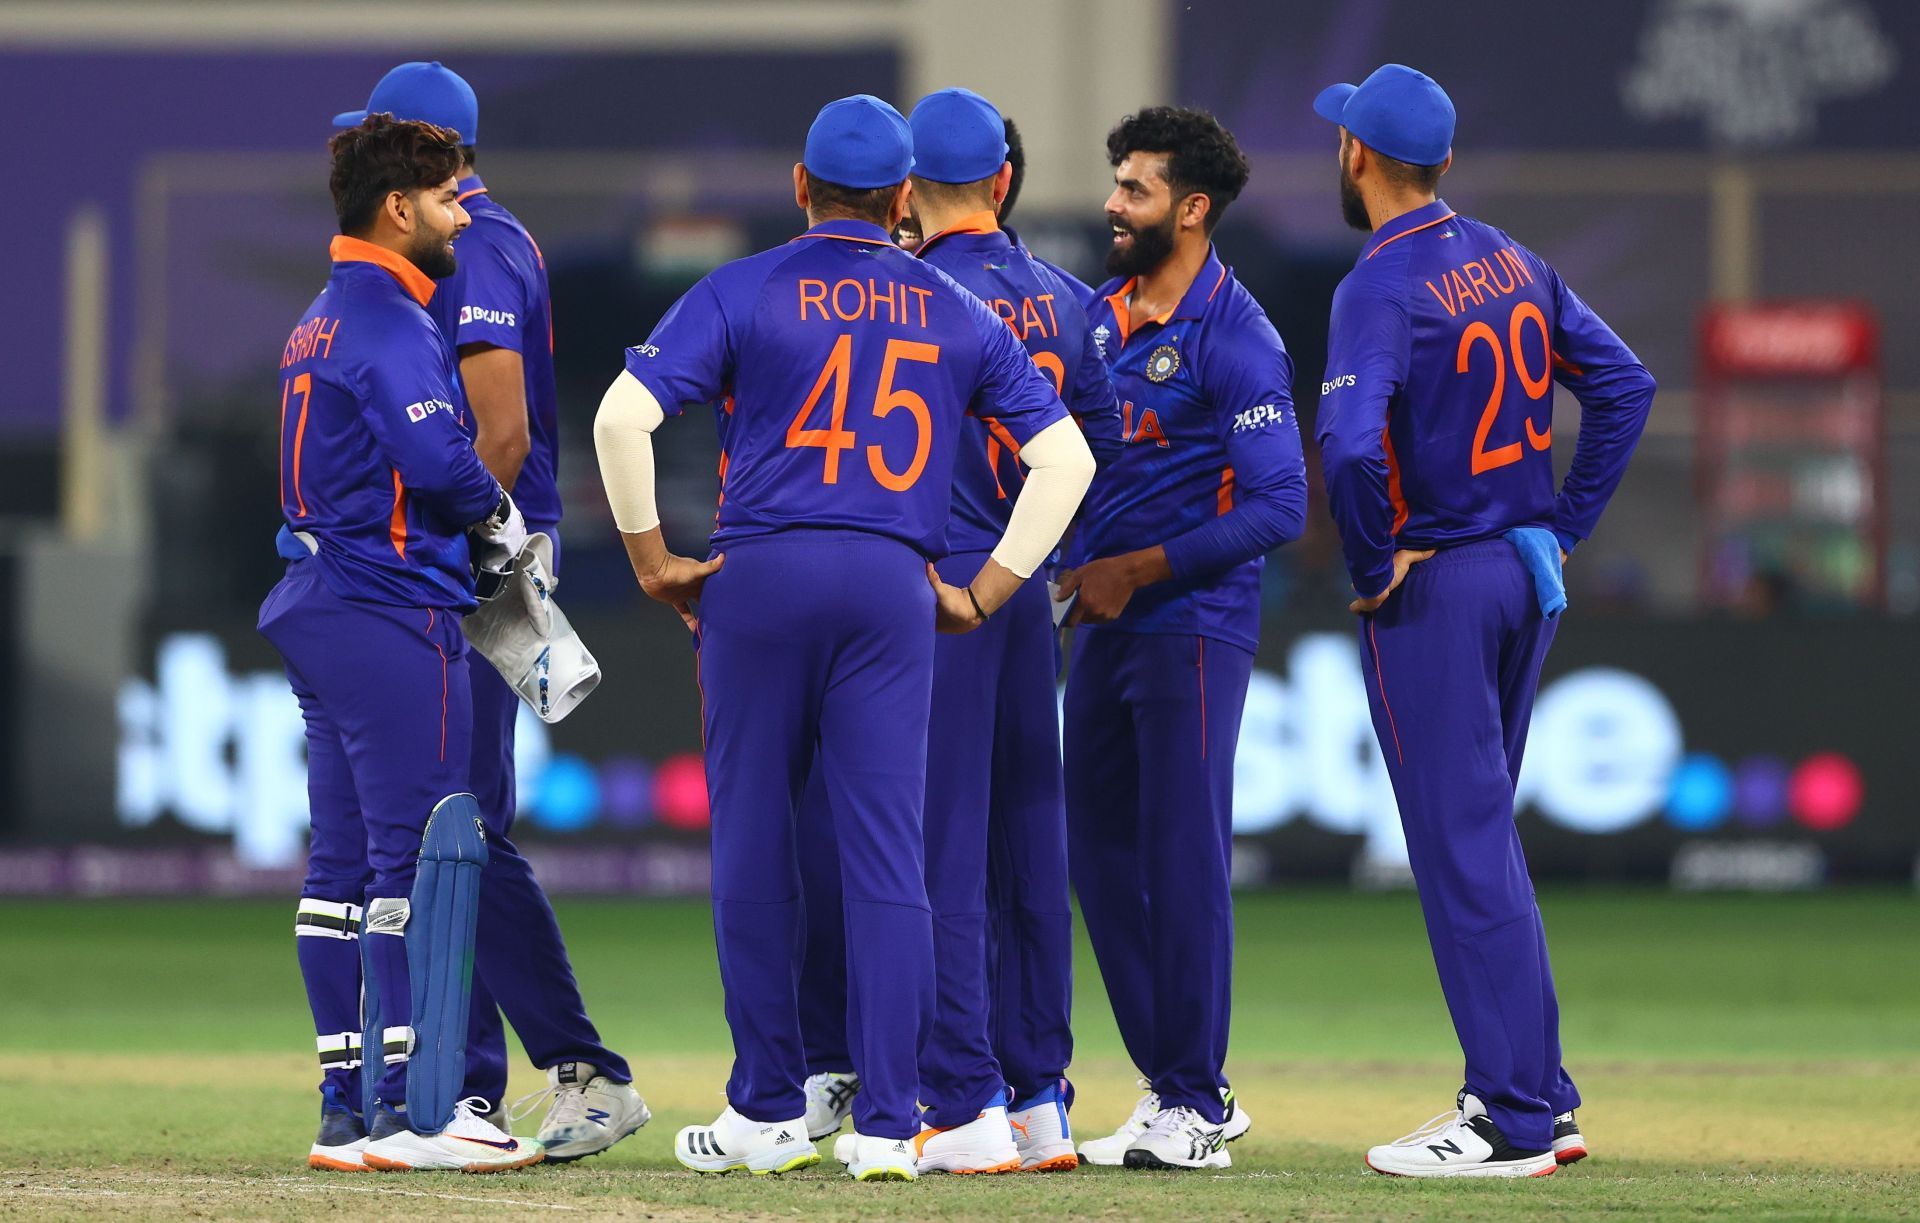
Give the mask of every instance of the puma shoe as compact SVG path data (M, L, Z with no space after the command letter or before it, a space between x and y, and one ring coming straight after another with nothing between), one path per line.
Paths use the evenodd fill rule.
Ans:
M861 1087L859 1076L853 1073L822 1073L808 1076L804 1085L806 1101L805 1121L810 1139L817 1141L839 1131L850 1113L853 1099Z
M311 1168L351 1172L369 1171L362 1154L368 1142L367 1132L362 1119L347 1103L343 1095L330 1085L323 1088L322 1116L319 1132L310 1150L308 1164Z
M1554 1123L1552 1150L1558 1165L1565 1166L1579 1161L1588 1155L1587 1143L1580 1131L1573 1110L1555 1116Z
M545 1154L538 1141L513 1138L483 1118L491 1109L486 1100L471 1096L457 1103L446 1127L437 1134L420 1135L408 1127L406 1116L381 1106L362 1158L368 1167L382 1171L455 1170L470 1173L486 1173L506 1171L539 1162Z
M1017 1107L1008 1110L1008 1121L1018 1153L1022 1171L1043 1172L1070 1171L1078 1167L1079 1157L1075 1152L1068 1117L1065 1080L1058 1081L1030 1099L1017 1101Z
M1146 1129L1124 1153L1124 1166L1131 1169L1183 1169L1226 1168L1231 1166L1231 1155L1226 1151L1225 1124L1208 1121L1193 1108L1179 1106L1160 1110L1149 1122Z
M651 1112L632 1084L619 1082L603 1074L599 1068L584 1062L563 1062L548 1070L549 1086L516 1102L512 1112L514 1120L531 1113L543 1099L551 1102L537 1133L548 1162L568 1162L601 1153L650 1122Z
M1558 1166L1552 1149L1527 1151L1514 1149L1489 1116L1481 1099L1462 1090L1455 1110L1439 1115L1409 1135L1390 1144L1371 1148L1366 1157L1367 1166L1381 1174L1411 1177L1540 1177L1552 1174Z
M741 1116L729 1105L711 1125L684 1127L676 1137L675 1156L682 1165L696 1172L724 1174L741 1168L755 1175L782 1174L819 1164L821 1156L807 1136L802 1118L778 1122L757 1122Z
M995 1174L1019 1171L1022 1164L1006 1109L1006 1094L1002 1090L974 1120L962 1125L944 1128L925 1127L915 1139L918 1172L945 1172L959 1174Z
M1145 1092L1126 1121L1112 1135L1083 1142L1079 1145L1079 1157L1087 1163L1099 1166L1122 1166L1126 1152L1146 1130L1149 1123L1161 1111L1159 1098L1147 1080L1141 1079L1139 1083Z

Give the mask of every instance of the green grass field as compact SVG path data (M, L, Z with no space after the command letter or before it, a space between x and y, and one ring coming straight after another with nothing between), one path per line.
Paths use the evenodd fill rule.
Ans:
M490 1177L329 1175L302 1166L315 1115L313 1047L291 943L291 903L0 903L0 1217L295 1217L413 1211L451 1218L540 1211L653 1218L1374 1218L1589 1216L1831 1218L1920 1218L1920 898L1895 892L1768 897L1675 896L1659 892L1549 892L1543 899L1561 991L1569 1063L1588 1101L1581 1118L1595 1157L1538 1182L1414 1183L1366 1174L1360 1154L1448 1107L1459 1082L1458 1058L1411 895L1310 890L1241 899L1231 1078L1256 1127L1233 1151L1230 1174L1145 1174L1101 1169L1047 1177L927 1178L913 1185L856 1185L821 1169L783 1179L699 1178L672 1165L671 1134L717 1113L728 1059L706 906L573 901L560 906L575 964L602 1032L630 1057L656 1121L611 1153L579 1164ZM1077 1127L1104 1133L1129 1110L1136 1090L1085 947L1078 982ZM513 1088L530 1092L544 1081L525 1068Z

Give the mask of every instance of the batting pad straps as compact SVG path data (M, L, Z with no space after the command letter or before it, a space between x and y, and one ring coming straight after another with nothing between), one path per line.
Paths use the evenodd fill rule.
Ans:
M319 1061L323 1071L336 1070L350 1070L359 1067L362 1061L362 1035L358 1032L343 1032L330 1035L321 1035L316 1038Z
M414 1029L410 1027L385 1027L383 1031L383 1060L385 1064L391 1065L407 1061L413 1052L416 1039Z
M349 940L358 938L362 924L362 907L356 904L304 897L299 902L296 914L295 933L297 937L324 937Z

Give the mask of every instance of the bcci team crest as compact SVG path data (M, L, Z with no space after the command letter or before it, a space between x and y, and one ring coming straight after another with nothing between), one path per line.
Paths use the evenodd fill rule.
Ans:
M1149 380L1157 384L1166 382L1179 370L1181 361L1175 346L1163 344L1151 353L1146 364L1146 375Z

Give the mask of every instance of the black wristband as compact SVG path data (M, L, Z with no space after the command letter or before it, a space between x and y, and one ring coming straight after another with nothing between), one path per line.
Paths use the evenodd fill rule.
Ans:
M973 605L974 609L982 622L986 621L989 617L989 613L984 610L972 589L970 585L965 588L970 601Z

